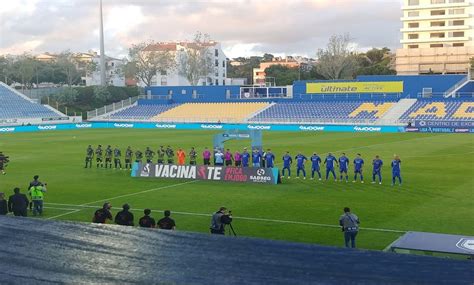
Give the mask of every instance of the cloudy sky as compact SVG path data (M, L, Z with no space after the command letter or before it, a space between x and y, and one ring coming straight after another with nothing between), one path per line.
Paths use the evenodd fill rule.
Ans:
M282 55L290 55L299 54L313 57L317 48L323 47L332 34L349 33L360 49L388 46L393 49L398 48L401 8L401 0L103 0L106 54L123 58L131 44L152 39L156 41L191 40L196 31L210 34L213 39L221 42L228 57L259 55L266 52ZM99 17L98 0L8 0L2 2L0 12L0 54L19 54L25 52L39 53L47 51L56 52L68 49L72 51L99 50L99 36L98 29Z

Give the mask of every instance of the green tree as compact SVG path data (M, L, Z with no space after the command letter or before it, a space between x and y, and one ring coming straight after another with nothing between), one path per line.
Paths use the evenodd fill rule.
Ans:
M77 98L79 94L78 91L73 88L69 87L67 88L66 88L61 92L53 96L53 99L58 102L62 105L73 105Z
M364 75L393 75L397 73L392 67L391 63L392 59L392 55L389 49L385 47L381 49L374 48L370 50L365 53L358 54L357 58L358 68L355 72L353 76Z
M107 87L101 86L94 86L93 93L93 97L95 101L96 102L100 104L104 104L111 98L111 94L108 90Z
M63 83L67 84L70 88L73 84L78 84L80 81L80 72L79 72L77 67L77 63L73 56L73 54L69 51L64 51L58 55L56 62L58 69L64 76L65 81Z

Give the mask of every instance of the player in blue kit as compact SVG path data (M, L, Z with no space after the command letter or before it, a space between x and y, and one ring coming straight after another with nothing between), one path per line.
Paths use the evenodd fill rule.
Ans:
M287 170L288 174L287 178L290 179L291 175L291 170L292 158L289 152L287 151L285 155L284 155L282 159L283 161L282 176L285 176L285 170Z
M318 173L319 179L320 181L321 179L321 174L320 170L321 158L317 155L316 151L311 157L310 159L312 163L312 168L311 181L312 179L313 181L315 172Z
M376 155L375 158L372 163L373 165L373 170L372 183L375 184L376 182L376 176L378 176L379 180L379 184L383 184L382 183L381 169L383 165L383 161L380 159L378 155Z
M348 181L348 172L349 160L345 153L342 153L342 155L339 159L339 167L340 177L340 181L343 181L343 174L345 174L346 184Z
M247 150L247 148L244 148L244 150L242 154L242 167L248 167L249 165L250 155Z
M297 163L297 177L295 178L299 179L299 175L300 171L302 172L304 177L303 179L306 179L306 174L305 170L304 165L307 160L307 159L303 154L299 153L298 154L295 158L295 159Z
M337 181L337 180L334 168L334 163L338 164L336 157L333 156L332 153L328 153L327 157L325 159L324 163L326 166L326 182L329 177L329 173L332 173L333 176L335 181Z
M261 163L262 156L259 151L258 149L254 149L253 153L252 154L252 159L253 167L260 167Z
M264 158L266 163L266 167L268 168L272 168L274 167L274 163L275 157L271 150L272 149L268 149L265 153L265 157Z
M394 159L391 164L392 170L392 186L396 185L395 184L396 178L398 178L400 187L402 185L401 170L401 161L399 157L400 156L395 155L394 158Z
M359 173L360 177L361 183L364 183L363 176L363 170L364 160L362 159L360 154L358 153L356 158L355 158L353 162L354 164L354 178L353 182L355 183L357 180L357 176Z

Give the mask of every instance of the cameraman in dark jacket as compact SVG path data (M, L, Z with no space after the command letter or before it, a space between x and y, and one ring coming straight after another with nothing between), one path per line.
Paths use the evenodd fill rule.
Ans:
M217 212L212 215L211 222L210 230L211 234L217 234L224 235L225 233L225 225L229 225L232 221L231 211L227 212L227 209L224 207L220 207L220 208Z

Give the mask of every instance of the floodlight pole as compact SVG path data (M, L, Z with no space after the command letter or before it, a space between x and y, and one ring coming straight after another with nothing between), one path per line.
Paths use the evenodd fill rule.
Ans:
M104 37L103 21L102 4L102 0L100 0L100 32L99 30L100 36L100 85L102 86L106 86L106 78L105 74L106 70L105 65L105 56Z

